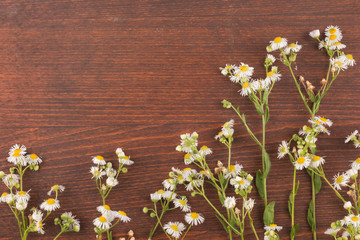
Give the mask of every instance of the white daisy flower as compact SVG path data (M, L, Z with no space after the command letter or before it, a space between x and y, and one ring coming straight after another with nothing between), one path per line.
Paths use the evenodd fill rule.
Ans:
M297 41L296 43L292 43L287 46L284 51L285 53L285 54L289 55L292 52L299 52L301 50L302 46L300 45L298 45Z
M16 165L26 166L27 164L27 160L25 156L24 156L26 153L26 148L24 145L20 145L16 144L12 146L9 152L9 157L7 158L8 162L12 163Z
M20 178L18 174L7 174L9 175L5 175L2 179L5 185L9 187L10 188L14 186L19 183L19 180Z
M294 162L293 163L296 169L299 170L303 170L305 168L309 167L311 163L311 161L308 157L304 156L305 157L300 157Z
M50 196L52 192L57 192L55 191L62 192L65 190L65 186L61 185L55 185L51 187L50 191L49 191L46 193Z
M322 157L316 155L312 155L310 156L311 160L310 167L312 168L316 168L325 163L325 159Z
M234 65L225 64L227 65L223 68L222 67L218 68L221 70L221 74L225 76L229 74L229 72L233 70L234 69Z
M353 56L354 55L348 54L344 54L339 57L343 62L345 62L346 65L350 66L354 66L356 64L354 59Z
M2 194L0 198L0 203L3 202L9 204L13 201L15 200L15 196L13 196L13 195L6 192L2 193Z
M246 189L249 185L250 187L251 182L246 179L243 178L239 176L237 176L231 179L230 180L230 184L234 186L236 189L240 188L242 189Z
M255 200L250 198L250 200L249 198L246 202L245 200L244 206L246 210L250 211L254 208Z
M60 205L59 200L51 198L50 198L46 200L40 205L40 208L45 211L54 211L59 208L60 208Z
M226 199L224 201L224 207L228 208L226 209L231 209L235 207L236 205L236 201L235 197L226 197Z
M283 48L287 46L287 39L285 38L277 37L272 41L270 41L270 46L272 50L272 51L279 50L277 49Z
M342 34L339 34L336 33L332 34L326 37L325 40L328 44L333 45L333 44L342 40Z
M96 208L98 212L99 211L102 215L111 215L112 213L112 211L109 205L103 205L99 206Z
M299 131L299 135L304 136L306 136L310 134L312 129L312 128L309 127L305 125L304 124L303 129L302 127Z
M94 164L102 165L106 165L106 162L102 156L98 155L94 157L93 156L92 160Z
M242 169L243 169L243 166L239 164L234 164L236 165L230 165L229 168L229 172L227 168L225 170L225 177L226 179L231 177L233 178L240 174Z
M42 220L43 216L43 214L40 210L39 211L36 207L32 214L32 218L36 221L38 222Z
M189 165L193 163L197 158L192 154L190 153L186 153L184 156L184 161L185 165Z
M359 133L358 130L356 130L353 132L348 136L347 137L345 141L345 143L348 143L350 141L358 139L357 138L357 134Z
M98 167L91 167L90 172L93 176L92 178L97 178L95 179L103 178L101 177L107 174L103 171L103 170Z
M348 68L348 66L344 58L342 57L338 57L336 58L332 58L330 61L333 67L334 66L336 70L337 71L344 70Z
M318 38L320 35L320 31L317 29L312 31L308 34L313 38Z
M204 171L206 170L202 170L198 173L198 177L202 179L205 177L209 179L211 178L211 176L208 170Z
M340 50L346 48L346 45L341 43L342 42L337 42L335 43L328 48L331 50Z
M152 201L157 201L164 197L165 191L161 189L152 194L150 194L150 197Z
M289 147L287 141L284 141L284 139L280 145L279 144L278 151L278 158L280 159L287 155L289 152Z
M246 95L251 94L252 90L251 85L250 83L246 81L247 82L242 83L242 88L243 89L239 90L241 96L248 96Z
M30 200L30 196L28 192L30 191L30 190L27 192L23 191L18 191L15 196L17 202L26 202L26 203Z
M192 191L194 190L194 186L195 187L199 188L202 184L203 186L203 180L201 179L192 179L186 186L186 190L188 191Z
M165 189L172 190L175 188L175 180L170 178L169 179L165 179L162 183Z
M106 180L106 185L109 187L114 187L118 185L119 183L117 179L112 177L108 177Z
M93 220L93 223L97 228L105 230L103 229L109 229L111 225L111 223L107 218L107 216L101 216Z
M168 234L176 239L180 238L180 237L182 233L185 229L185 225L183 223L179 222L169 222L163 226L165 230Z
M346 186L350 179L348 175L344 174L337 173L339 174L335 175L333 179L334 183L333 182L334 187L338 190L341 190L341 186Z
M200 213L192 212L191 213L187 213L185 216L185 220L188 224L192 225L190 224L197 226L195 225L201 224L203 223L205 219L204 218Z
M360 158L357 158L351 165L352 169L356 170L360 170Z
M352 169L350 169L346 171L346 175L347 175L351 178L353 178L351 179L357 178L358 174L358 169L350 168Z
M183 195L180 199L178 198L174 199L173 202L175 206L175 208L180 208L181 210L181 211L185 212L189 212L191 209L190 204L189 206L188 201L186 197L184 196Z
M267 54L266 59L266 61L269 61L272 65L276 60L276 59L273 55L269 54Z
M37 165L41 163L42 163L42 159L36 154L29 154L31 155L26 155L26 160L29 164L33 164Z
M119 156L119 163L126 165L130 165L134 164L134 161L130 160L130 156Z
M265 80L266 81L272 83L270 82L275 82L280 80L281 76L282 75L278 73L273 71L269 71L267 74L267 76Z
M241 64L238 68L235 69L235 75L241 79L242 78L248 78L252 76L253 74L254 68L249 66L249 65L242 63Z
M189 133L183 134L180 136L181 140L180 145L179 144L176 148L177 151L182 151L187 153L191 153L193 150L193 149L197 147L198 143L197 138L198 138L198 134L195 132L194 132L190 135Z
M220 139L222 137L229 138L234 134L234 130L233 128L234 124L234 120L232 119L227 122L223 124L222 129L218 134L218 135L215 136L215 139Z
M175 199L177 195L178 194L172 191L165 191L163 195L163 198L171 201Z
M348 202L345 202L343 207L345 208L343 209L350 210L352 207L352 203L350 201L346 201Z
M17 210L22 211L23 211L27 208L28 202L26 201L16 201L16 206L15 206Z
M194 169L188 168L184 168L182 172L183 172L182 176L183 176L186 181L190 176L198 174L196 173L198 172Z
M39 221L37 222L36 223L36 231L41 234L44 234L45 232L43 229L43 225L46 225L41 222L43 221Z
M338 232L339 230L340 232L341 228L339 229L335 229L335 230L331 228L330 228L328 229L324 232L324 233L328 235L335 236L336 236L336 235Z
M205 156L206 155L212 154L212 150L206 146L202 146L199 151L201 155Z
M351 224L352 225L356 228L360 227L360 215L354 215L352 214L347 216L346 215L345 220L346 224L349 225Z
M277 224L270 224L269 226L265 226L264 229L267 231L272 231L270 230L274 231L278 231L278 232L282 230L282 226L278 226Z
M131 218L127 216L127 214L123 211L118 211L113 213L115 217L115 218L119 218L121 221L127 223L125 222L130 222L131 220Z
M341 35L342 35L340 28L337 26L329 25L331 26L328 26L325 30L325 35L329 37L330 36L334 34Z
M108 168L105 170L106 172L107 177L114 178L116 177L117 173L117 171L111 167L109 168Z
M316 116L315 115L314 120L318 122L315 122L323 125L326 125L330 127L332 126L333 122L329 119L322 117Z

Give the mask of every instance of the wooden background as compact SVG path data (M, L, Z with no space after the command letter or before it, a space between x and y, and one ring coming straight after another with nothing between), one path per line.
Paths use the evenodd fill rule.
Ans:
M206 144L215 151L209 159L211 166L226 158L226 149L213 138L223 123L231 118L236 119L233 161L239 162L253 175L259 167L261 161L259 148L251 141L234 112L222 108L220 101L225 98L240 106L241 111L246 114L250 126L259 136L261 120L247 98L239 97L238 87L220 74L218 68L228 63L237 64L244 61L255 68L255 77L264 77L264 71L262 66L268 41L279 35L304 45L297 61L298 72L317 85L327 70L327 59L324 53L317 50L317 44L308 36L308 32L317 28L323 29L330 24L339 25L343 31L347 51L360 61L359 1L276 1L114 0L105 1L71 0L3 0L0 4L0 121L1 125L0 146L1 168L7 171L10 164L6 162L7 150L15 143L24 144L44 159L39 172L26 174L26 189L31 189L31 206L39 205L45 198L49 187L56 183L65 185L67 189L60 197L61 211L71 211L81 219L81 232L62 235L61 239L95 239L92 222L97 215L96 207L101 201L90 175L91 156L99 154L109 160L115 158L114 150L120 146L136 161L127 174L120 177L120 184L110 195L108 201L113 208L125 210L133 220L115 228L115 237L133 228L138 239L145 239L155 220L142 213L142 206L152 206L148 195L158 189L172 166L183 167L183 154L175 152L181 133L196 131L200 134L200 144ZM292 167L287 159L276 160L278 142L291 137L307 120L308 116L288 71L280 64L283 77L270 96L271 116L267 134L267 149L272 159L272 169L268 181L269 199L276 201L276 223L284 227L280 238L288 239L290 217L286 207L292 179ZM359 67L355 66L341 74L322 103L320 114L334 120L331 136L322 136L319 142L319 153L327 158L326 171L329 178L339 171L347 170L349 162L359 157L359 151L344 143L344 137L360 126L360 90ZM318 239L331 239L323 234L331 222L341 218L345 213L340 202L326 185L317 197ZM210 209L199 196L189 199L193 209L203 213L206 219L204 224L191 230L188 239L227 239L225 233ZM300 225L298 239L311 239L311 233L306 221L307 208L311 195L308 175L301 171L299 196L296 200L296 220ZM17 224L6 205L0 204L0 239L18 239ZM263 203L255 192L256 203L254 214L257 231L262 235L262 219ZM46 235L31 234L30 239L53 239L58 230L52 225L53 215L45 224ZM165 219L182 220L183 216L178 210ZM153 239L165 239L159 230ZM211 200L217 201L216 193L209 192ZM253 239L252 233L248 230L245 239Z

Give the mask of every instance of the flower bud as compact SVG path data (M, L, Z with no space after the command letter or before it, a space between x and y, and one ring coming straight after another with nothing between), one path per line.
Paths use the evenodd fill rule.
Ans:
M224 108L229 108L227 109L231 108L232 104L228 101L224 99L225 100L222 100L221 104L222 103Z
M126 168L122 168L122 172L125 173L129 172L128 171L128 169Z
M146 207L143 208L143 213L146 213L144 214L148 213L149 209Z
M156 216L155 213L152 212L150 215L151 218L154 218Z
M2 171L0 171L0 179L2 179L5 175L6 174Z

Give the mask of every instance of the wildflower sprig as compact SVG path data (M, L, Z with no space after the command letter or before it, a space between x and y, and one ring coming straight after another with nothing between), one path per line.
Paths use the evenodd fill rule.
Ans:
M228 148L228 160L225 166L220 160L212 172L206 159L208 155L212 154L212 150L206 146L198 147L198 134L195 132L191 134L188 133L181 135L181 144L175 149L185 153L184 162L186 165L193 164L199 169L186 168L182 170L175 170L177 178L181 178L180 184L183 184L188 191L192 191L192 196L200 195L214 210L218 219L222 224L232 240L232 233L239 235L244 239L245 221L248 218L255 237L258 238L251 216L251 212L254 206L255 201L247 196L251 193L252 188L251 184L253 180L252 176L244 171L242 165L236 163L232 165L231 158L231 149L233 140L234 128L233 130L234 121L231 120L223 124L221 131L214 137ZM205 181L217 190L221 205L225 207L226 211L225 216L208 198L204 188ZM235 196L228 196L227 189L233 186L235 194L239 196L242 201L239 204Z
M28 207L28 203L30 199L30 190L24 192L24 185L23 176L28 169L35 171L39 171L39 166L42 162L42 160L37 154L26 154L27 150L25 146L16 144L17 145L12 146L9 152L8 162L12 163L16 166L9 168L9 174L6 174L2 171L0 171L0 177L9 191L3 192L0 198L0 203L6 203L16 218L19 228L20 235L22 240L26 240L30 232L37 232L41 234L45 233L43 228L45 220L49 217L52 212L60 208L60 202L58 199L58 193L64 191L65 187L61 185L53 185L48 193L49 197L54 194L54 198L51 197L40 204L40 210L37 208L30 209L33 213L26 218L25 212ZM79 222L77 219L78 226L76 229L80 228ZM42 211L46 212L45 218Z
M169 178L164 180L162 183L164 187L163 189L160 189L150 195L150 198L153 203L153 208L144 207L143 210L144 213L149 213L151 218L156 218L157 221L155 225L151 230L148 239L152 239L159 225L169 240L178 239L184 239L192 227L203 223L205 219L202 214L192 211L188 200L186 196L182 196L176 193L177 186L183 182L183 175L181 174L179 169L173 168L169 174ZM184 219L188 226L186 227L184 223L176 221L171 221L165 224L163 224L162 220L165 213L176 209L180 209L185 214Z
M107 163L103 157L99 155L92 157L92 162L96 165L90 168L90 172L95 180L96 186L102 199L102 205L98 206L97 210L101 215L93 220L93 223L95 226L94 230L97 234L97 239L101 239L101 235L106 232L108 239L112 240L112 234L111 229L121 222L127 223L132 219L123 211L113 211L110 206L106 204L106 199L113 188L119 184L118 180L120 173L127 173L128 169L124 166L132 165L134 163L129 156L126 156L122 149L118 148L115 152L118 158L119 165L117 170L114 169L112 164L109 160Z
M80 230L80 221L73 216L72 212L65 212L59 217L61 218L55 218L54 220L54 224L59 226L61 230L58 235L54 238L54 240L58 238L61 234L74 231L75 232L79 232Z
M220 68L222 74L229 77L232 82L238 83L241 87L240 94L243 96L248 96L249 100L253 103L258 113L262 119L262 140L258 139L248 125L246 121L245 115L240 113L239 107L233 106L229 101L225 100L222 101L224 108L232 108L237 114L239 116L251 138L257 143L262 150L262 170L258 170L256 174L256 186L260 195L264 199L265 207L264 214L264 224L267 225L273 224L273 217L271 215L274 211L275 202L268 203L267 194L267 177L271 168L271 162L265 146L266 125L269 119L269 96L276 82L280 80L281 76L277 67L273 65L276 59L273 55L268 54L265 60L264 64L266 77L263 79L252 79L254 68L242 62L240 66L230 65L226 65L225 68ZM265 216L271 216L270 219Z

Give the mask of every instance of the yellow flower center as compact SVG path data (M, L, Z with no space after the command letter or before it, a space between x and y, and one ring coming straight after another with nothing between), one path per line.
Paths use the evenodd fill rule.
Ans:
M222 135L223 133L221 130L218 134L218 135Z
M202 150L203 150L203 151L208 149L208 147L207 146L203 146L199 149Z
M337 36L333 34L334 35L330 35L329 38L330 40L334 40L338 37Z
M356 163L360 164L360 158L357 158L356 161Z
M186 205L186 204L185 200L179 200L179 203L184 206Z
M316 120L314 122L320 125L322 124L320 121Z
M231 69L233 67L230 65L225 67L227 69Z
M235 166L234 165L230 165L230 169L229 167L230 171L231 172L235 171Z
M334 34L336 32L336 28L331 28L330 30L329 28L329 33L332 34Z
M38 158L39 157L35 154L31 154L30 157L33 161L34 160Z
M314 156L312 160L314 162L316 162L320 160L321 158L318 156Z
M305 158L304 157L300 157L299 159L298 157L297 163L299 164L303 164L305 162Z
M127 216L127 214L123 211L118 211L119 214L123 216Z
M274 39L274 43L279 43L283 40L282 39L281 37L277 37Z
M60 185L54 185L50 188L54 189L58 187Z
M192 169L190 168L187 168L183 169L183 171L188 171Z
M104 208L109 211L110 210L110 206L106 205L103 205Z
M1 197L7 196L8 194L9 193L6 192L2 193Z
M347 54L346 57L347 58L350 60L353 60L353 56L351 54Z
M245 184L244 180L241 180L240 183L241 185Z
M105 159L101 156L99 155L95 157L99 160L103 160Z
M270 227L275 228L273 227L277 227L277 224L270 224Z
M355 222L359 221L359 217L355 216L354 216L350 218L352 219L351 220Z
M240 67L240 70L244 72L247 71L248 71L249 67L248 69L248 66L244 65Z
M191 218L196 219L200 216L195 212L193 212L190 214Z
M22 191L19 191L18 194L22 196L26 195L26 192Z
M295 48L296 46L296 44L294 43L292 43L290 44L289 45L290 48Z
M176 225L172 225L170 226L172 230L173 228L174 231L178 231L178 226Z
M338 178L337 176L336 183L338 184L342 183L344 179L344 177L343 176L339 176Z
M180 180L183 180L183 176L180 176L176 179Z
M46 199L46 203L50 205L51 205L55 204L55 200L51 198L47 200Z
M328 120L328 119L321 117L320 120L324 122L327 122Z
M20 157L21 149L15 149L13 155L13 157Z
M249 83L247 82L246 82L241 86L244 88L248 88L249 87Z
M37 224L40 226L38 226L41 230L43 227L43 225L41 221Z
M95 171L94 174L95 175L100 175L100 172L99 171Z
M338 65L336 66L340 67L344 64L342 62L338 61L334 63L336 64L334 65Z
M107 220L104 216L102 216L98 218L100 222L104 223L108 221Z
M189 159L190 158L190 154L188 153L186 153L184 157L185 159Z
M268 78L269 77L275 74L273 71L271 71L267 73Z
M161 189L156 192L159 194L164 194L164 190L161 190Z
M280 151L281 152L283 153L286 152L286 148L284 147L282 147Z
M127 156L122 157L127 160L129 160L129 157Z
M337 42L332 45L336 46L342 44L340 43L342 42Z

